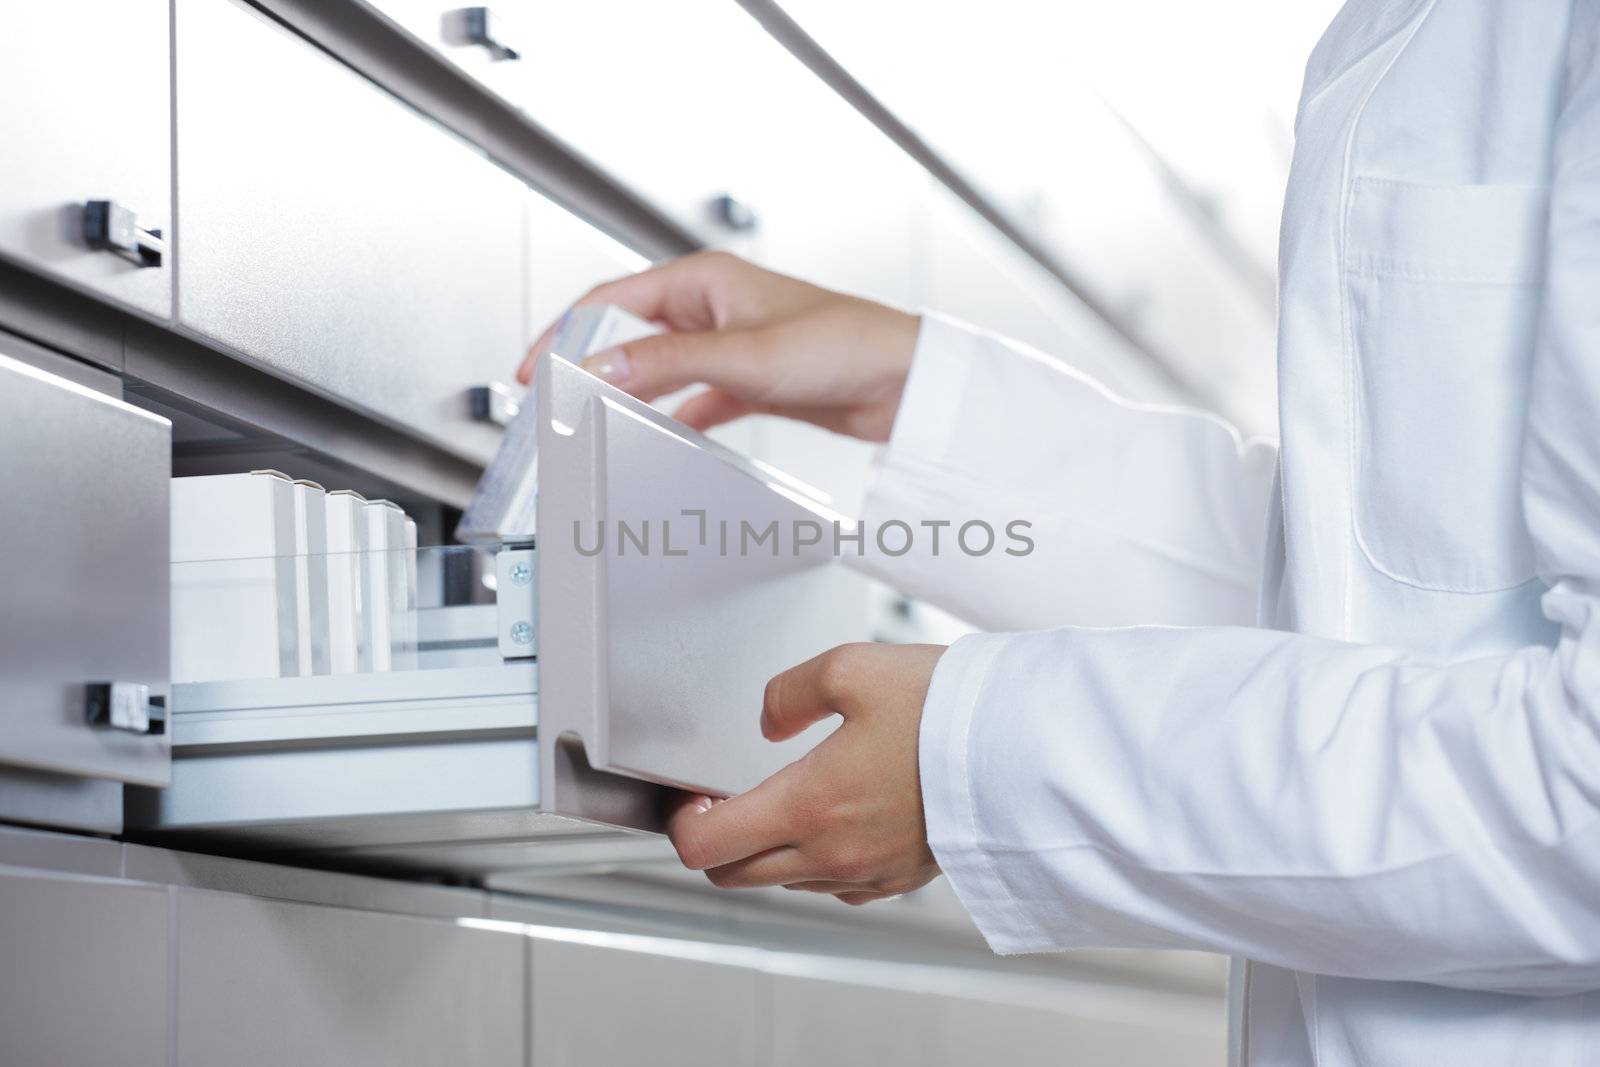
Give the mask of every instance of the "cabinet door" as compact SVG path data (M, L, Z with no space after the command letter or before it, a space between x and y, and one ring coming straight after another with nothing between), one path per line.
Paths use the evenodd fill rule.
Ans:
M522 185L474 150L262 16L230 0L180 0L176 7L179 218L185 234L177 311L182 324L261 365L390 421L470 460L486 460L498 444L499 428L471 421L467 390L510 373L523 348Z
M492 5L465 5L454 0L368 0L369 4L449 62L511 103L525 100L525 88L531 67L539 61L539 54L530 54L531 40L527 35L528 25L521 16L530 4L525 0L510 0Z
M164 1067L168 1064L167 1029L169 998L167 889L161 887L121 884L105 881L7 872L0 876L0 1020L0 1063L22 1067L112 1063L122 1067Z
M774 745L763 738L757 725L765 684L774 674L830 647L862 636L863 618L841 609L855 579L834 562L834 522L850 525L776 472L749 462L553 355L542 361L538 380L540 492L538 525L541 800L546 812L628 821L588 805L573 767L722 794L748 789L816 743L832 726L820 725L791 741ZM567 765L574 741L584 759Z
M898 304L912 300L913 252L910 234L915 176L923 172L737 6L720 0L589 0L578 4L522 4L530 36L540 47L525 77L523 106L531 118L547 127L712 244L728 247L781 271ZM572 91L592 83L596 91Z
M517 934L468 928L451 921L306 905L194 890L176 890L177 1062L181 1067L297 1065L301 1067L522 1067L526 1062L525 939Z
M0 738L0 761L46 771L157 785L167 784L170 772L168 737L137 730L136 721L94 726L87 719L86 684L112 682L146 686L153 695L167 691L168 661L170 423L158 417L0 354L0 618L0 717L8 726Z
M169 21L168 0L54 0L48 3L8 4L0 51L0 141L0 254L97 294L163 318L170 314L170 263L143 266L111 252L91 249L84 239L83 207L90 200L112 200L135 213L140 226L168 231L171 196Z
M647 258L608 236L540 194L530 191L527 195L526 219L527 237L527 335L530 342L588 290L599 283L644 269L648 264Z
M692 958L696 949L714 947L579 930L570 941L553 938L532 940L532 1062L540 1067L587 1067L604 1064L649 1064L653 1067L702 1067L709 1064L768 1064L772 1029L772 976L755 968L722 961ZM689 949L681 954L630 950L631 945L664 945Z

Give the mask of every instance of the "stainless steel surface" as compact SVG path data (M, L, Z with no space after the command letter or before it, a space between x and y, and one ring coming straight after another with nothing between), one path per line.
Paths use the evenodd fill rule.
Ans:
M751 787L816 743L829 727L816 727L790 742L771 744L759 733L758 712L765 684L772 674L858 634L837 607L853 580L831 556L834 515L771 473L682 426L557 356L541 361L537 385L541 479L538 530L542 790L545 810L584 816L581 798L567 797L555 739L576 738L593 770L728 795ZM760 531L776 523L783 548L720 551L719 523L727 521L738 539L743 522ZM654 555L624 548L616 521L652 524ZM811 522L829 533L822 544L802 549L790 533L796 522ZM697 537L698 521L687 509L705 509L708 537ZM608 540L602 553L591 552L601 522ZM665 520L676 530L670 558Z
M0 116L0 254L71 284L163 319L170 314L171 270L147 269L90 247L84 240L82 217L85 202L109 197L137 209L147 225L159 228L169 221L171 194L169 23L168 0L55 0L8 5L0 45L0 94L9 102Z
M0 826L0 867L38 868L61 873L116 877L122 873L122 844L108 839L36 829Z
M170 1001L168 958L168 890L0 867L0 1005L0 1063L19 1067L114 1064L118 1067L168 1067L167 1026Z
M0 587L5 589L5 619L0 624L0 714L9 726L0 737L0 763L160 786L169 779L168 739L92 728L85 719L85 684L113 680L166 689L168 666L168 483L170 472L170 423L112 398L0 355Z
M451 919L486 915L489 911L485 894L481 890L329 871L181 851L132 843L114 845L121 853L121 875L130 880L294 902L434 918ZM4 838L0 836L0 859L4 856Z
M0 765L0 821L100 833L120 833L123 828L123 786L118 782Z
M523 94L515 87L501 89L503 76L529 71L536 63L493 63L478 49L441 48L440 17L451 5L447 0L255 0L256 4L438 122L481 147L491 157L602 230L654 257L671 256L694 250L701 242L634 191L597 167L570 144L562 141L517 105Z
M527 1002L524 939L438 919L411 918L182 889L176 891L174 957L176 973L176 1063L182 1067L264 1067L368 1064L389 1067L525 1067Z
M261 467L292 467L298 474L361 491L373 497L388 496L411 501L420 496L430 501L460 506L469 501L482 467L462 458L252 366L227 357L202 342L138 322L130 322L126 338L127 393L138 402L193 419L202 418L200 439L182 441L174 454L175 473L186 475L230 473Z
M501 12L486 6L467 6L445 12L443 37L448 44L459 46L478 46L483 48L492 62L516 61L522 58L520 50L510 42L516 37L515 31L508 28L507 21Z
M1132 352L1142 357L1152 372L1188 395L1204 395L1204 391L1174 375L1171 357L1144 339L1135 321L1104 298L1081 270L1071 266L1031 234L1029 227L993 201L957 168L871 93L773 0L737 0L740 6L800 62L1002 235L1052 274Z
M500 666L192 684L174 687L172 734L177 757L170 789L137 791L129 797L129 825L250 840L277 849L301 849L413 839L391 818L527 811L538 806L534 667L530 664ZM383 828L362 829L370 821Z
M72 358L8 332L0 331L0 352L12 358L116 399L123 399L123 383L119 377L93 364Z
M545 49L527 71L524 102L535 117L640 192L708 244L722 245L780 271L897 304L916 304L915 191L928 176L923 169L794 58L734 4L715 0L660 5L621 0L589 0L585 3L528 5L529 31L542 41L577 43ZM730 230L714 208L716 197L734 191L761 225L750 231ZM605 92L579 93L566 88L592 79L596 48L605 56Z
M597 1064L649 1064L653 1067L703 1067L707 1064L767 1064L771 1059L773 976L739 964L679 958L610 947L602 937L599 944L542 939L531 944L533 999L533 1061L543 1067L584 1067ZM594 1010L597 1004L626 1005L624 1026L613 1012Z
M230 0L178 0L177 9L178 214L182 240L177 308L180 324L329 396L354 404L469 460L487 460L500 439L499 430L470 419L465 391L513 369L523 353L521 183L469 147L254 11Z

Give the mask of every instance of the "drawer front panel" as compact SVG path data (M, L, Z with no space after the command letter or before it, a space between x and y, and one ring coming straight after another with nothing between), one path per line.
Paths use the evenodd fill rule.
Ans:
M524 946L519 936L464 928L451 921L285 902L180 888L177 892L175 942L177 1063L185 1067L307 1065L518 1067L526 1063Z
M158 695L166 691L168 667L168 487L170 475L170 423L106 396L0 355L0 588L4 588L4 617L0 624L0 715L9 725L0 741L0 763L154 785L166 784L169 773L168 738L88 725L85 684L97 682L143 683Z
M177 312L183 325L268 368L394 423L468 459L486 460L498 444L499 428L470 420L468 387L505 377L523 348L523 185L479 154L298 39L235 2L183 0L177 6L179 216L184 236Z
M170 261L145 267L115 253L90 248L83 235L83 206L90 200L111 200L136 213L139 225L169 233L171 190L169 24L168 0L53 0L49 3L8 5L0 53L0 139L0 254L162 319L170 315Z
M758 724L763 688L772 675L837 644L864 636L862 615L842 610L856 579L833 560L834 521L843 521L775 472L763 470L557 357L543 360L538 381L540 477L538 547L541 793L545 811L626 822L601 796L593 810L583 779L562 763L576 738L589 768L615 775L726 795L748 789L820 740L833 726L824 723L781 745L764 740Z

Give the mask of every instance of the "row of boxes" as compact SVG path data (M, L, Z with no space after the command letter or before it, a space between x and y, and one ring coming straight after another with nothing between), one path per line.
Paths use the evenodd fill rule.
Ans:
M357 673L415 668L417 653L417 527L397 505L385 500L369 500L349 490L326 491L318 484L266 470L241 474L177 478L172 482L172 681L183 682Z

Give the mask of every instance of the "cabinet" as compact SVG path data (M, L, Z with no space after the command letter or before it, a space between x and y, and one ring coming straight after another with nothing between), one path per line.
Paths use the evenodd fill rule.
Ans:
M0 422L9 440L27 444L0 448L0 577L7 623L0 645L0 715L8 725L0 740L0 766L161 786L169 779L168 737L150 729L148 697L164 697L168 673L167 510L171 427L166 421L103 394L0 354ZM90 686L115 682L130 716L146 715L146 722L106 717L91 723Z
M541 1067L587 1067L599 1064L649 1063L661 1067L702 1067L706 1064L768 1064L771 1058L773 977L756 969L714 959L694 959L694 949L715 947L668 942L679 954L629 950L628 943L662 944L660 939L580 933L569 941L558 936L530 941L533 1006L532 1032L533 1062Z
M486 461L498 443L499 428L471 420L468 389L509 375L524 350L523 185L488 159L249 8L229 0L182 0L176 5L179 220L184 236L176 313L182 325L281 375L389 421L469 460Z
M450 920L415 918L181 889L175 891L176 1063L182 1067L296 1065L338 1067L520 1067L527 1063L522 938L466 927Z
M84 207L87 201L111 200L136 213L138 225L170 235L171 171L169 33L168 0L61 0L8 6L4 33L0 33L0 93L6 101L0 120L0 254L70 284L162 319L170 315L172 269L168 258L150 266L88 246L84 232Z
M664 4L643 0L601 0L578 4L523 4L516 11L533 46L516 101L528 114L710 243L731 249L781 271L897 304L913 299L912 191L922 171L734 4L711 0Z
M0 1025L0 1061L11 1067L53 1067L72 1064L117 1064L121 1067L166 1067L169 990L167 892L164 887L134 886L6 869L0 873Z
M526 865L529 841L660 828L661 784L727 794L747 789L804 752L831 728L823 724L786 743L770 744L759 733L760 697L770 676L836 644L865 638L865 617L839 611L859 580L834 562L833 522L848 523L778 472L757 466L559 358L549 358L536 381L540 492L536 550L526 553L519 585L507 555L484 563L470 547L435 549L418 574L496 575L496 603L447 603L420 632L419 669L385 673L200 681L173 687L173 787L136 793L129 820L141 828L194 837L247 839L281 851L347 851L370 863L468 873ZM186 589L221 588L201 563L173 565ZM536 633L537 662L517 656Z
M531 67L537 64L550 42L535 42L527 33L529 28L523 17L530 4L523 0L512 0L493 5L467 5L448 0L366 0L373 7L437 53L441 59L457 67L511 103L523 101Z

